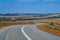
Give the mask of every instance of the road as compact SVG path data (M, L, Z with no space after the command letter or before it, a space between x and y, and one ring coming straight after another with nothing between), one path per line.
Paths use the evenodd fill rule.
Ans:
M38 29L37 26L39 25L33 24L29 25L18 25L7 27L9 28L0 29L0 40L60 40L60 37L53 35L43 31Z

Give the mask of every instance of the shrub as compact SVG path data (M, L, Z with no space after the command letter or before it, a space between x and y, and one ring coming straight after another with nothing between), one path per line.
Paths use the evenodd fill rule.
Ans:
M53 21L52 23L51 21L50 25L54 25Z

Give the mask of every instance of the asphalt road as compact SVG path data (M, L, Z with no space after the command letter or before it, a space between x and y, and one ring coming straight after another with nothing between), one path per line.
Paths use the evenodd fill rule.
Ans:
M38 29L37 26L39 25L33 24L31 25L18 25L7 27L9 28L0 29L0 40L60 40L60 37L50 34Z

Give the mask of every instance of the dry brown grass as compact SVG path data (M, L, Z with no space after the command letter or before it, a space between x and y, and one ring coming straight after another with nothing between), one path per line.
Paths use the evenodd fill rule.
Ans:
M24 24L28 24L39 23L52 23L50 22L58 23L60 26L60 18L55 18L57 19L49 19L37 20L28 20L16 21L3 21L1 22L0 20L0 28L2 28L12 25L17 25Z
M20 21L16 22L0 22L0 29L4 28L8 26L15 25L27 24L33 24L33 22L29 22L23 21L20 22Z
M51 28L48 28L48 26L43 24L43 25L40 26L40 24L38 28L42 30L55 35L60 36L60 30L55 30ZM50 19L40 20L40 22L43 22L44 24L44 22L48 24L51 24L53 21L53 24L51 25L58 27L60 27L60 18L55 18L57 19Z
M42 25L38 27L40 29L47 32L55 35L60 36L60 31L49 28L48 27L47 25Z

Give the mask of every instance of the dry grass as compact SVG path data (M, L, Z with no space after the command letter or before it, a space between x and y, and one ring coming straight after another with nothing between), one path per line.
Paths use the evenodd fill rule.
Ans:
M38 28L42 30L55 35L60 36L60 18L55 18L57 19L50 19L40 20L40 22L43 22L44 24L44 22L53 26L55 27L47 27L49 26L42 24L44 25L39 25ZM52 22L53 22L53 23L52 24Z
M4 28L8 26L15 25L27 24L33 24L33 22L29 22L23 21L20 22L20 21L16 22L0 22L0 29Z
M50 28L46 25L42 25L38 27L40 29L47 32L55 35L60 36L60 31L59 30Z
M58 23L60 26L60 18L55 18L57 19L49 19L37 20L28 20L16 21L3 21L1 22L0 20L0 28L2 28L12 25L16 25L25 24L29 24L40 23L52 23L50 22Z

